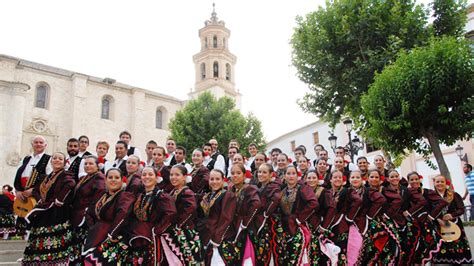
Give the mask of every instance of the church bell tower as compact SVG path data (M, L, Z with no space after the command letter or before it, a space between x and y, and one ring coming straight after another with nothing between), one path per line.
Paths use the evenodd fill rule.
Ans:
M215 9L215 4L213 4L213 11L210 19L204 22L205 26L199 30L199 35L201 43L201 51L193 56L193 61L195 65L195 89L189 93L190 98L194 99L203 92L210 91L217 99L226 96L234 100L238 109L241 107L241 94L235 89L235 66L237 57L229 51L229 46L230 30L225 27L225 22L218 19Z

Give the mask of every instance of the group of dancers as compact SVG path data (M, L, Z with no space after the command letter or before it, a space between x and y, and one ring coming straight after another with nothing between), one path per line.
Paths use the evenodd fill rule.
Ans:
M186 150L169 139L164 148L151 141L147 144L146 158L137 157L139 150L129 146L131 135L127 131L125 138L115 144L116 160L108 163L105 158L110 144L102 141L97 145L97 157L83 149L85 136L67 141L67 155L55 151L51 156L45 154L46 140L38 135L32 141L33 154L25 158L15 177L15 197L24 201L32 197L38 202L24 218L14 216L7 202L13 200L13 192L6 186L0 196L0 232L7 234L28 232L27 244L22 261L23 265L248 265L422 265L427 263L472 264L470 247L460 219L464 212L463 199L452 188L448 179L441 175L434 177L434 189L423 188L421 182L422 176L413 171L403 178L396 170L385 170L383 156L376 156L373 170L365 157L359 157L356 165L346 161L343 154L337 152L332 165L328 164L327 151L321 146L315 147L317 157L313 162L306 157L306 147L298 147L295 151L295 162L278 149L273 149L268 156L252 144L248 147L251 157L247 159L241 156L237 140L230 144L228 157L219 153L215 139L192 151L192 164L185 163ZM455 223L461 230L461 236L455 241L443 241L440 228L449 221Z

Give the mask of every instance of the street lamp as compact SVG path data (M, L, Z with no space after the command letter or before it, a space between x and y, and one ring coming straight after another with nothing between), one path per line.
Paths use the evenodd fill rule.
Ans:
M332 149L333 149L333 151L335 150L337 143L337 137L332 133L334 132L331 132L331 136L329 137L328 138L329 141Z
M344 146L345 150L348 151L351 158L351 161L354 162L354 157L358 152L358 151L363 149L364 145L360 139L356 136L352 140L352 134L353 124L351 118L347 118L343 120L343 124L345 125L347 134L348 134L349 143ZM332 134L328 138L329 141L332 149L335 150L337 146L337 138L338 137L334 136L333 132L329 132Z
M459 160L463 160L463 147L462 147L458 144L456 148L455 149L457 156L461 159Z

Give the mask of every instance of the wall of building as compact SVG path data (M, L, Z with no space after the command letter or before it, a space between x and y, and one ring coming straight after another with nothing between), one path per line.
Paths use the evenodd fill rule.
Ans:
M94 152L96 143L105 140L111 145L107 159L114 159L114 144L118 139L119 133L124 130L131 132L132 136L132 145L139 147L142 151L143 157L146 143L152 139L163 145L170 134L168 130L168 123L175 113L182 108L183 102L168 96L118 83L112 84L103 83L101 79L85 75L4 56L0 56L0 93L1 123L2 127L0 145L5 148L0 156L0 184L12 183L21 158L31 153L30 139L36 135L44 135L48 142L47 152L59 151L66 152L66 143L69 138L87 135L90 139L89 151ZM47 108L35 108L36 86L41 83L46 83L49 87ZM105 95L112 98L111 114L110 119L101 119L102 100ZM156 129L156 111L159 107L163 114L163 129Z

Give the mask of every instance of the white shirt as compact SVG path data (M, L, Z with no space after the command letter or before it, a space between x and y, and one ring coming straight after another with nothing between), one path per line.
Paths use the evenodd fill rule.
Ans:
M123 158L114 160L113 162L109 161L106 162L104 167L106 172L111 168L119 168L119 165L120 167L122 163L126 163L127 159L128 161L128 157L126 154Z
M140 160L142 160L141 155L141 154L140 150L136 147L134 147L134 151L133 155L137 156L137 158L138 156Z
M193 168L192 166L184 161L180 163L178 162L175 164L178 165L178 164L183 165L187 170L188 174L190 174L192 172ZM184 165L183 164L184 162Z
M167 157L165 161L164 160L164 165L169 166L171 162L174 157L174 153L173 151L170 155L169 153L168 159Z
M153 166L153 161L154 163L153 159L154 158L151 159L146 161L145 164L147 166Z
M218 169L225 173L225 160L223 156L224 155L219 154L216 159L216 161L214 165L214 169Z
M248 158L245 166L249 168L249 169L251 168L251 164L254 162L255 158L253 155L252 157Z
M44 152L37 155L31 154L31 157L29 161L27 162L26 166L21 175L21 177L31 177L32 172L34 167L39 162L41 158L45 153L46 152ZM48 174L49 175L53 170L51 163L51 158L50 158L47 164L46 169L46 174Z
M71 165L78 157L81 158L81 156L77 155L72 157L68 156L66 160L65 169L65 170L69 170L69 169ZM80 178L87 175L84 168L85 161L83 160L81 160L79 168L78 178Z

